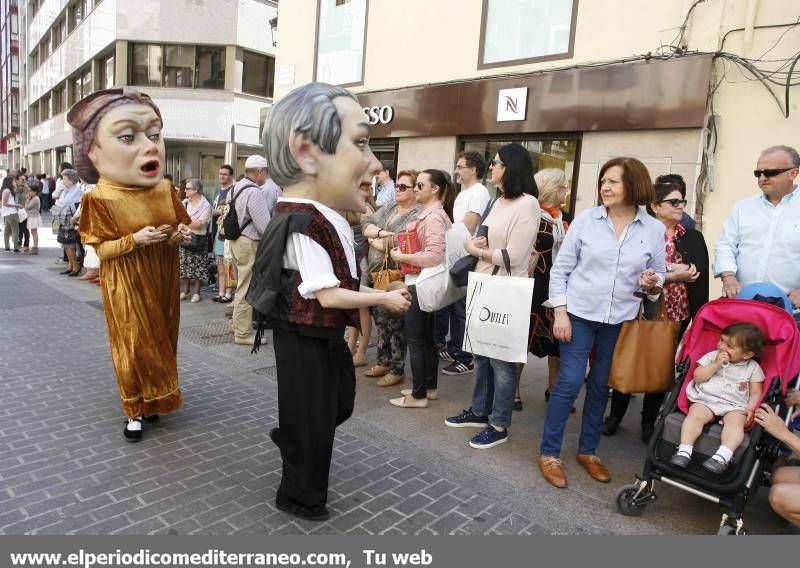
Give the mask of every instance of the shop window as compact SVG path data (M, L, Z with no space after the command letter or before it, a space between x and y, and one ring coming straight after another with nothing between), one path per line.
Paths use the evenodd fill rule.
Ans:
M164 46L164 87L192 88L194 85L194 70L195 50L194 46L170 45Z
M483 0L482 25L478 67L483 68L513 65L572 57L578 0Z
M316 80L338 85L357 85L363 83L364 63L367 20L367 0L319 0L318 9L318 33L315 60L315 74Z
M131 84L138 86L161 86L162 62L162 49L160 45L138 44L134 44L131 51L132 55L131 60Z
M224 89L225 85L225 75L226 51L224 47L197 46L196 51L196 82L195 87L205 89Z
M274 81L274 59L271 57L247 51L243 52L243 76L242 91L246 93L267 97L273 97Z
M574 196L577 188L576 169L579 147L579 139L538 139L534 138L520 139L495 139L468 140L463 143L463 151L475 151L481 154L488 164L495 156L499 148L513 142L524 146L532 158L534 173L546 168L557 168L564 171L570 185L565 210L574 213ZM493 196L497 195L497 189L491 182L491 176L488 167L484 183Z

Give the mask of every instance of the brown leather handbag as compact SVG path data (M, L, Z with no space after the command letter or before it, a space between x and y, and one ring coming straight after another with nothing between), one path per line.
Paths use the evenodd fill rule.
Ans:
M389 243L384 239L384 259L382 267L379 271L371 272L370 274L374 289L383 290L387 290L392 282L401 281L405 278L401 270L389 269Z
M623 323L614 351L609 379L609 386L622 393L662 393L668 391L673 385L675 378L674 360L681 326L680 322L668 320L665 303L662 299L659 303L658 316L656 320L644 320L643 315L644 302L642 302L637 319Z

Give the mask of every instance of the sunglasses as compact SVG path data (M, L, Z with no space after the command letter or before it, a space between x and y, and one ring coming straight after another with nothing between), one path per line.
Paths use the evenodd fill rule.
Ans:
M775 169L757 169L753 171L755 177L760 178L762 174L767 178L771 178L786 172L797 168L797 165L792 167Z
M493 166L504 166L503 162L501 160L497 159L494 159L490 161L490 165Z
M414 187L413 185L397 184L395 185L397 191L403 192L409 189L413 189Z
M679 199L668 199L662 200L658 202L659 204L664 203L669 203L672 207L676 208L680 207L684 207L687 205L688 201L684 199Z

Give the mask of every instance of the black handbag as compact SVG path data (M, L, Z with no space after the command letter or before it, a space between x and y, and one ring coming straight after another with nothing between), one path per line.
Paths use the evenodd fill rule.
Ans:
M450 274L452 279L456 286L465 288L468 284L469 273L475 270L478 260L476 256L468 255L458 259L450 269ZM487 228L483 223L488 216L498 198L496 198L488 203L486 208L481 218L481 223L476 230L476 236L487 236Z
M180 246L188 252L203 254L207 254L208 246L208 235L204 234L200 235L193 233L191 241L181 243Z
M77 234L77 230L73 228L67 229L63 225L59 227L57 235L57 243L65 245L72 245L77 244L78 237Z

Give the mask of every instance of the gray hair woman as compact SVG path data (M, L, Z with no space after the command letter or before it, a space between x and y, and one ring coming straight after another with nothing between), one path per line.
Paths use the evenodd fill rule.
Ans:
M67 169L62 172L62 179L65 189L61 193L53 208L53 214L59 221L58 241L62 246L68 258L68 268L59 274L75 277L79 276L81 269L77 256L77 250L79 237L75 217L81 202L83 189L78 172L73 169Z
M191 284L194 284L194 291L190 301L195 304L201 300L201 290L202 282L208 278L208 228L211 217L211 205L203 194L203 183L198 179L193 178L186 180L184 188L186 199L182 202L192 220L188 225L193 234L191 242L182 244L179 250L181 287L180 301L189 296Z

